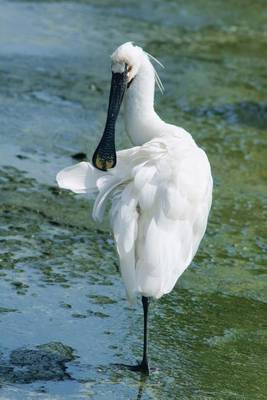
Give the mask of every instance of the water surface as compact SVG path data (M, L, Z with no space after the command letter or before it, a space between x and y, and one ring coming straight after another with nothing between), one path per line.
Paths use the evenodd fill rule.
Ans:
M266 156L267 101L266 90L267 7L265 1L230 1L226 4L222 0L126 2L101 0L97 1L0 1L0 109L1 113L0 206L0 399L126 399L263 400L267 398L266 374L267 370L266 306L267 298L266 258ZM156 94L156 109L164 119L186 128L208 153L215 181L214 200L207 233L192 265L184 274L171 294L152 304L150 316L150 350L152 366L158 367L147 381L132 373L114 368L114 362L134 363L141 355L142 327L141 305L128 307L118 269L118 261L107 225L96 227L90 219L91 201L57 189L54 176L61 168L75 162L71 155L84 151L90 159L104 125L110 77L109 55L119 44L132 39L161 60L167 68L159 71L165 87L165 95ZM119 148L129 144L121 124L117 135Z

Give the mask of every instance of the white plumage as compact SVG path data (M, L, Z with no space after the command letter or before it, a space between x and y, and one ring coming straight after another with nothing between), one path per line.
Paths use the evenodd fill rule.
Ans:
M155 72L147 53L131 43L125 43L112 54L112 72L122 71L125 64L129 66L128 79L131 83L125 94L124 101L126 130L135 147L117 152L117 166L105 172L97 169L86 161L62 170L57 176L58 185L62 188L71 190L76 193L85 193L96 196L93 212L93 219L101 221L107 200L111 198L110 220L119 256L121 273L129 300L133 301L137 294L148 297L159 298L172 290L177 280L190 264L197 250L206 229L212 196L212 179L209 161L204 151L198 147L190 134L181 128L165 123L154 111L154 98Z

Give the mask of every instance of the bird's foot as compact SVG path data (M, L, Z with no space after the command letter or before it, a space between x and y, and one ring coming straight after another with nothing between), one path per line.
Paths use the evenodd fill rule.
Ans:
M115 364L118 368L125 369L127 369L134 372L139 372L144 375L148 376L150 373L150 369L146 360L142 360L142 362L137 364L137 365L119 364Z
M143 360L142 362L137 364L138 365L129 366L129 370L136 372L141 372L143 374L148 376L150 374L150 370L148 364L148 362Z

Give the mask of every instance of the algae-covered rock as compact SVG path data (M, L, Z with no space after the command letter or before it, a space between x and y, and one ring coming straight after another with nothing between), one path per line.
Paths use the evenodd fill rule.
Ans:
M33 349L22 348L11 351L9 361L1 362L0 375L0 381L16 383L30 383L39 380L43 380L47 381L52 380L60 380L71 379L70 375L66 372L67 366L64 364L74 359L73 350L72 348L59 342L51 342L46 344L40 345Z

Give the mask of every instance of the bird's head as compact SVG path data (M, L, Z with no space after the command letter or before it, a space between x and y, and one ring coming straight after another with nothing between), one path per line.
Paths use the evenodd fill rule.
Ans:
M141 47L137 46L131 42L126 42L117 48L111 56L112 63L111 68L113 73L126 73L126 77L127 87L129 87L131 83L137 74L143 59L145 53Z
M113 168L116 164L115 133L115 125L123 98L125 91L129 86L136 75L139 68L143 51L140 47L136 46L132 42L127 42L117 48L111 57L112 61L112 76L107 119L103 135L97 148L93 156L93 165L97 168L104 171L108 169Z
M131 84L137 75L144 59L148 60L148 56L159 62L142 49L131 42L127 42L118 47L111 56L111 62L112 76L107 119L103 135L97 148L93 156L93 165L99 169L105 171L116 166L115 133L115 125L123 98L125 92L131 85ZM161 82L155 70L155 77L160 89Z

